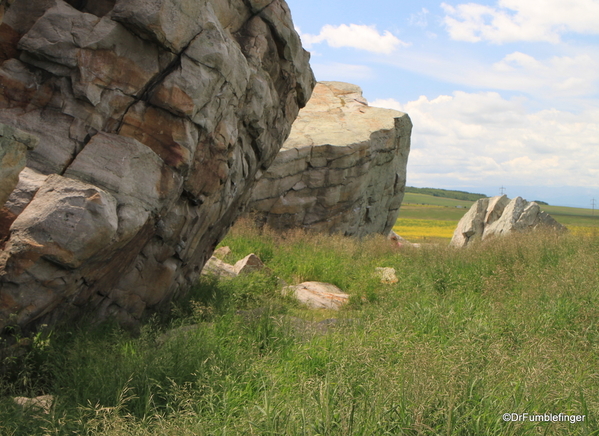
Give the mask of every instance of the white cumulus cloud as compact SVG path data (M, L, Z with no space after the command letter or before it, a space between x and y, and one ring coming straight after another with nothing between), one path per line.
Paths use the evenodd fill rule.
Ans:
M556 43L560 41L561 35L567 32L594 34L599 34L599 0L499 0L494 7L473 3L466 3L453 6L445 3L441 5L446 14L444 22L452 39L471 42L487 41L498 44L517 41L542 41Z
M388 62L401 68L408 68L412 71L447 82L470 87L477 87L483 89L506 90L520 92L548 105L554 106L572 99L588 98L599 91L599 49L589 48L584 50L572 50L570 54L545 57L517 51L504 55L493 63L482 62L459 54L454 58L445 58L435 53L422 54L415 51L403 51Z
M408 44L400 40L389 31L384 31L381 35L375 26L348 24L350 25L342 24L338 26L328 25L323 26L318 35L306 34L302 33L300 29L296 29L300 35L302 42L306 48L310 49L313 45L325 42L331 47L336 48L349 47L376 53L387 54L391 53L401 46L407 46Z
M452 95L443 95L433 99L422 96L417 100L403 104L391 99L372 101L371 106L387 107L408 113L413 122L412 145L409 161L408 183L418 186L514 185L531 186L578 186L599 187L599 110L589 110L578 114L552 109L531 113L526 110L522 99L505 99L495 92L468 93L455 91Z

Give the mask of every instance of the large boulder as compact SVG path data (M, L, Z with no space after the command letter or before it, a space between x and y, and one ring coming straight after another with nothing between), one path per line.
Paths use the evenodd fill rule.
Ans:
M296 227L326 232L339 232L349 235L361 236L373 233L388 234L395 223L404 194L412 124L407 114L396 111L368 106L358 86L340 82L319 82L316 87L309 102L301 111L293 126L291 133L272 165L264 174L253 191L250 209L256 216L258 222L280 230Z
M92 313L95 318L113 316L123 323L134 323L147 308L155 308L195 281L207 259L246 205L255 182L276 157L300 108L307 103L315 83L307 52L303 50L284 0L94 0L17 0L0 2L0 117L2 146L8 140L28 146L25 169L16 177L26 161L16 159L16 166L2 186L10 194L3 210L0 247L0 330L11 324L26 328L55 321L66 315ZM32 137L40 138L34 149Z
M541 209L537 202L529 202L519 197L509 200L506 195L489 198L483 198L475 202L467 213L460 220L449 245L456 247L463 247L475 240L480 240L495 236L501 236L516 232L523 232L533 230L540 227L551 228L562 231L566 229L552 217Z

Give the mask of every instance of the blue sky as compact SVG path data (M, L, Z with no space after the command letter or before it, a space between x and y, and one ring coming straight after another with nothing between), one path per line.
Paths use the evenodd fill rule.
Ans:
M456 0L439 1L371 0L287 0L297 29L307 50L311 52L311 63L317 79L345 81L359 85L371 105L396 109L409 113L414 125L408 169L408 186L459 189L497 196L502 186L510 197L521 196L529 200L542 200L555 204L590 208L592 198L599 204L599 0L504 0L463 2Z

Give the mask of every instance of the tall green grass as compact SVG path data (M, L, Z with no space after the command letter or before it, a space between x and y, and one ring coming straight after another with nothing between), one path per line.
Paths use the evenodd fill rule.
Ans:
M283 235L266 230L261 232L242 222L234 227L223 243L233 248L230 263L253 251L265 260L269 271L220 282L206 277L163 318L155 316L145 321L139 334L133 335L111 324L57 330L36 339L26 354L17 358L3 374L0 404L0 434L5 435L562 435L599 435L599 238L548 233L497 239L461 250L437 246L399 249L380 236L359 240L294 231ZM311 311L278 294L281 280L291 283L314 279L335 284L352 295L350 306L338 313ZM564 413L585 415L584 423L503 422L502 414L509 413ZM13 404L10 395L55 394L57 401L49 415L24 411ZM382 285L373 273L376 266L395 267L400 282L392 285ZM325 330L319 321L333 316L342 321Z

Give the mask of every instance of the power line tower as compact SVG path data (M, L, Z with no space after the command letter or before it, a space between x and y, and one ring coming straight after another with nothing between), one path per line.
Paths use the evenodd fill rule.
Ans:
M505 190L506 188L502 186L500 188L500 193L502 196L505 192Z
M592 215L594 215L595 204L595 200L594 197L591 201L592 209Z

